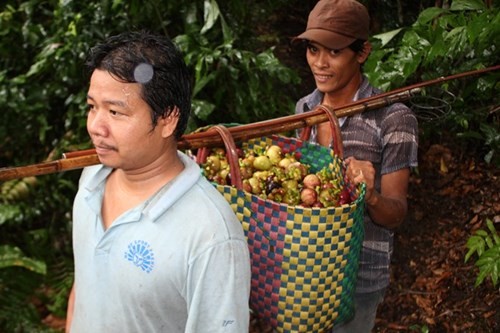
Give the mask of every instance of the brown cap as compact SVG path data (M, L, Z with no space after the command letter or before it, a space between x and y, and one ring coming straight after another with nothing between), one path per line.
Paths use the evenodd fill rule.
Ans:
M355 0L320 0L309 14L306 31L293 39L292 43L302 40L307 40L314 41L330 49L338 50L348 46L357 39L368 40L369 36L369 28L370 18L367 10L365 6Z

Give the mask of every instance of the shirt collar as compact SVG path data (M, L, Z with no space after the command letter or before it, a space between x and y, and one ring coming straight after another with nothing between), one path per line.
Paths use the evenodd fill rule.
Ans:
M323 100L324 94L317 89L315 89L308 99L303 107L308 109L303 111L305 112L311 110L318 105L320 105L322 100ZM367 77L363 75L361 83L352 100L354 102L369 95L369 90L370 86ZM339 125L342 126L346 119L346 117L342 117L338 119L339 121Z
M193 160L183 153L178 151L178 155L184 165L183 171L162 187L154 194L144 202L129 211L129 213L135 212L131 218L134 220L138 220L141 214L145 215L150 220L154 222L176 202L180 198L194 186L202 175L200 167ZM99 214L104 192L105 181L113 169L100 164L100 168L95 174L92 179L85 188L89 194L87 198L93 210Z
M369 96L369 90L370 86L367 77L363 75L361 83L353 98L353 102L366 97ZM324 94L317 89L315 89L311 94L305 104L308 109L303 111L309 111L321 103L322 99L323 101Z
M143 212L146 215L153 221L155 221L165 212L178 200L194 186L202 176L200 167L193 160L179 150L178 155L185 167L183 171L163 187L154 195L150 199Z

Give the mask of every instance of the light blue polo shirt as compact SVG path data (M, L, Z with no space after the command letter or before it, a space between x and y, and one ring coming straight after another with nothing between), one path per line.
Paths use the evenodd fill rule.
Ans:
M73 210L73 239L75 266L75 303L71 332L77 333L120 332L248 332L249 319L250 267L248 247L240 224L227 202L219 193L201 174L199 166L187 156L178 152L185 166L182 173L142 204L126 212L115 220L109 229L104 230L101 218L101 210L105 181L112 170L101 165L89 167L83 171Z

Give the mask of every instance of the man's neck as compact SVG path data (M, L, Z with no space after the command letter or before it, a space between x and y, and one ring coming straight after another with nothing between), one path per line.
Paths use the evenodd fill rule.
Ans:
M343 89L329 93L325 93L322 103L335 108L338 108L348 104L352 103L353 100L361 84L362 80L362 75L360 74L354 76L348 84Z
M114 178L112 180L122 188L130 193L135 193L139 195L149 193L151 194L155 192L164 185L176 177L184 169L184 165L176 151L170 152L165 152L154 161L146 166L139 169L129 170L118 169L113 172L109 179Z

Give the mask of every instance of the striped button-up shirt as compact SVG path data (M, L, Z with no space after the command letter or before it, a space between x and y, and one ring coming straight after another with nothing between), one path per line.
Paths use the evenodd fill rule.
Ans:
M357 159L371 161L376 171L375 189L380 192L381 175L390 173L405 168L417 167L418 131L417 120L413 112L405 105L401 103L396 103L386 107L339 119L345 157L353 156ZM390 263L393 250L393 232L388 229L374 223L368 214L365 214L364 226L365 230L365 237L359 260L359 266L357 286L357 292L373 292L388 286L390 279ZM309 111L322 102L324 94L316 90L299 100L296 105L296 113L301 113ZM381 91L370 85L366 77L363 77L362 82L353 100L363 99L380 93ZM313 127L309 141L316 142L317 132Z

